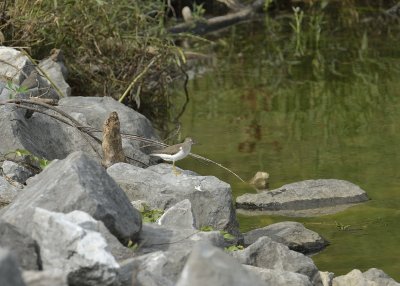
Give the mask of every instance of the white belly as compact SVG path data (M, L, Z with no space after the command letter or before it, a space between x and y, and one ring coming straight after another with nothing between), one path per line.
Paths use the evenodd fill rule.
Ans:
M186 157L187 155L181 148L179 152L174 155L164 154L158 154L156 153L151 155L156 156L157 156L163 159L163 160L172 162L173 161L177 161L182 159Z

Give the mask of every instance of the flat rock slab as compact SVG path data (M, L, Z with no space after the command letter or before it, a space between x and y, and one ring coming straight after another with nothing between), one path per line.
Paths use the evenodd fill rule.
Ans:
M319 179L317 180L308 180L285 185L277 189L256 194L247 194L237 197L236 204L238 208L250 210L274 211L284 213L296 211L329 208L339 205L339 210L343 209L340 206L363 202L368 200L367 194L358 186L347 181L334 179ZM331 208L330 212L335 212Z

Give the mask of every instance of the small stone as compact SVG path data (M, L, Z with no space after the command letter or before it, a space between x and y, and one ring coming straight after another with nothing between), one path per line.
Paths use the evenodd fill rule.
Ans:
M258 191L264 191L269 189L269 177L270 175L266 172L264 172L258 171L250 181L249 183L255 187Z
M4 174L11 179L18 182L22 184L25 184L26 180L31 177L35 175L33 172L23 166L11 161L4 161L2 167Z

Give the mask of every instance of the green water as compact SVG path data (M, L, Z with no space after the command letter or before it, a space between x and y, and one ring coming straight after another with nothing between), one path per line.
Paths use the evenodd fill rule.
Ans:
M292 220L301 222L330 241L330 246L312 258L321 271L333 271L337 275L344 274L355 268L364 271L372 267L381 268L396 280L400 280L400 74L400 47L398 37L386 33L378 35L366 30L353 34L340 33L322 34L317 45L307 38L303 39L303 52L300 56L293 33L274 34L259 26L255 27L248 24L234 28L221 39L214 39L218 44L209 71L189 82L190 101L182 118L182 136L191 135L201 144L193 146L193 152L216 161L233 170L247 180L260 170L270 173L270 188L277 188L284 184L306 179L327 178L345 179L357 184L368 193L370 201L337 214L310 218L291 218L275 216L238 216L242 232L281 221ZM213 165L205 165L192 158L178 162L179 167L193 170L203 175L213 175L231 184L235 196L254 191L225 171ZM182 103L183 94L178 90L178 105ZM340 230L337 225L349 226L344 230Z

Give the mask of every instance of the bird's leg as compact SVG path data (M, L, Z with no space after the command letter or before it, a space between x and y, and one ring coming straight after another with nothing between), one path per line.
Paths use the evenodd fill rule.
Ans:
M176 169L175 162L174 160L173 162L173 171L176 176L177 176L181 174L181 172L180 172Z

